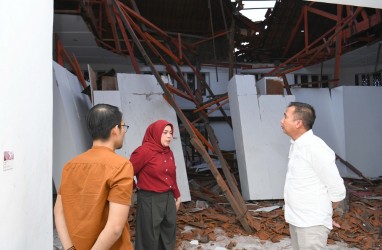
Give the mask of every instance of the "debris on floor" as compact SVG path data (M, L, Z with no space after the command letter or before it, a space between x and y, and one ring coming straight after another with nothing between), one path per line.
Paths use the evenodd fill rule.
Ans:
M347 180L346 185L348 193L348 198L342 211L336 211L334 218L341 226L341 228L336 228L331 232L329 242L330 243L335 240L341 240L361 249L382 249L382 180L374 180L374 186L360 180Z
M334 217L335 221L341 225L341 228L334 228L329 235L328 243L333 244L336 242L344 242L350 247L355 247L361 249L382 249L382 180L374 180L374 186L361 180L347 179L346 184L348 192L348 198L335 210ZM202 244L218 240L215 229L220 228L224 230L226 237L233 238L239 236L248 236L237 221L234 214L224 196L211 192L212 188L205 188L204 184L198 184L196 180L192 180L190 185L193 201L187 203L183 203L181 209L178 213L177 249L184 247L185 242L197 241ZM259 201L247 203L248 212L252 214L255 219L256 225L256 231L252 236L258 237L260 241L269 241L275 243L279 242L286 238L289 238L289 231L288 224L284 221L283 204L283 200L271 200L269 201ZM236 249L233 242L227 249ZM197 203L202 205L195 206Z

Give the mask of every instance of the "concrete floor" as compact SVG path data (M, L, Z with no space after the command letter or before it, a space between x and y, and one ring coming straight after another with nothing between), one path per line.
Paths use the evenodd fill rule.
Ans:
M229 249L235 250L258 250L262 249L273 250L292 250L291 245L289 237L282 240L282 241L277 243L273 243L270 241L262 241L256 237L250 236L236 236L233 238L229 238L224 235L224 231L218 227L215 231L218 240L203 244L198 243L194 244L184 240L178 250L224 250L228 249L227 247L231 242L231 246L236 245ZM328 246L327 250L360 250L357 248L352 248L348 247L346 243L340 242L336 242L336 244ZM53 250L63 250L61 243L57 234L56 230L54 230L54 235Z
M224 231L219 228L215 229L215 233L217 237L216 241L211 242L203 244L193 244L184 240L178 250L201 250L199 249L208 250L225 250L229 249L236 250L258 250L262 249L271 250L292 250L290 238L286 238L276 244L270 241L263 241L256 237L252 236L237 236L230 238L224 235ZM348 247L345 243L337 241L335 245L329 245L326 250L360 250L357 248L352 248ZM230 244L233 248L227 248Z

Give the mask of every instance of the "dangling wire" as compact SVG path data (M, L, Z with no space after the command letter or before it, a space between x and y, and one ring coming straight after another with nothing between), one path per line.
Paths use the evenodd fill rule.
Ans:
M218 73L216 63L217 62L216 55L215 42L214 33L213 22L212 15L211 0L208 0L208 6L210 14L210 18L211 26L212 33L213 49L215 64L216 78L218 83Z

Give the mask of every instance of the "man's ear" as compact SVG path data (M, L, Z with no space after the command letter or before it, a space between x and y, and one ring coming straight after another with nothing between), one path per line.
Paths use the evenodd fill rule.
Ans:
M296 124L296 128L300 128L303 127L303 123L302 120L297 120Z
M115 126L111 129L110 136L118 135L117 134L118 125Z

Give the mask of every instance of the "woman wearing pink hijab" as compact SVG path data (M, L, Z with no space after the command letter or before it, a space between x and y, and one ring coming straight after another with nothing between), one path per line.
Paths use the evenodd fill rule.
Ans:
M173 125L167 121L163 120L159 120L148 126L141 145L133 152L130 159L133 165L135 174L138 180L137 185L137 208L136 227L135 250L173 250L175 246L176 234L176 213L180 205L180 194L176 179L176 168L173 153L169 146L173 138Z

